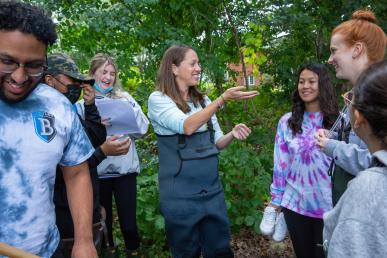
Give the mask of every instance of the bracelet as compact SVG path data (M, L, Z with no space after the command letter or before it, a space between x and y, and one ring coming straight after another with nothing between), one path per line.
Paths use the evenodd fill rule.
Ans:
M225 104L226 100L224 99L223 92L220 96Z
M223 102L222 106L219 102L220 101L217 101L218 107L219 109L223 109L224 107L225 100L223 96L223 94L221 94L220 97L223 101Z

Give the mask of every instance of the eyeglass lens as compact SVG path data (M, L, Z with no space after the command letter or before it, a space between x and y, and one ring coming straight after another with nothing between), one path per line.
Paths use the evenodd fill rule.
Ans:
M4 73L12 73L20 67L23 67L26 73L30 76L34 77L42 75L45 69L45 64L44 64L40 62L23 64L23 65L13 60L0 58L0 71Z

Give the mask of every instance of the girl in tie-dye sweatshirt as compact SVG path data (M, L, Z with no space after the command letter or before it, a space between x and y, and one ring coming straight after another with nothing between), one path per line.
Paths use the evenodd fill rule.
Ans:
M323 226L322 217L324 213L332 208L331 193L331 182L327 172L331 161L329 157L325 155L315 143L314 134L321 128L331 128L339 112L336 95L331 83L327 69L324 65L316 64L309 64L301 67L297 87L293 95L293 105L292 112L286 114L280 119L275 140L274 157L273 182L270 187L272 199L270 205L284 212L285 219L288 229L297 257L324 257L323 249L316 244L322 244L322 230Z

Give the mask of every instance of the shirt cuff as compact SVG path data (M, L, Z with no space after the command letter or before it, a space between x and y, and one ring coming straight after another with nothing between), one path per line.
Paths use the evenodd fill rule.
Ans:
M277 206L281 206L283 195L284 192L280 191L271 191L271 198L272 196L270 203Z
M103 152L100 146L96 148L94 154L97 159L98 159L99 163L103 161L103 160L107 158L107 157Z
M283 201L278 198L275 199L272 199L270 203L276 206L281 206L281 202Z
M339 141L331 139L329 139L326 145L323 150L324 153L330 157L333 158L334 151L336 147L339 142Z

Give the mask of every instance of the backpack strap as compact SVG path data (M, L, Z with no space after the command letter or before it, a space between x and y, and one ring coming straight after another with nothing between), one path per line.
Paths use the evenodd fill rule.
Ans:
M341 123L338 132L338 139L339 141L343 141L346 143L350 142L349 141L349 135L351 130L351 126L350 123L348 123L346 124L344 117L341 117ZM333 173L335 169L335 162L333 158L332 160L328 170L328 175L332 177Z
M370 167L370 168L373 167L385 167L387 166L378 159L379 158L373 157Z

